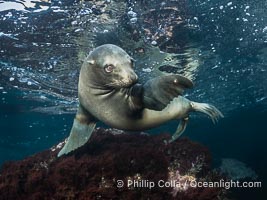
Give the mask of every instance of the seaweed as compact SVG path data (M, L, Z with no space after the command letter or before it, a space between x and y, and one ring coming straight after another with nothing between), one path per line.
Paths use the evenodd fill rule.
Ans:
M211 199L217 199L222 192L222 188L199 188L185 187L181 190L176 187L162 187L157 184L149 188L149 183L167 182L173 180L182 182L186 179L190 180L194 179L217 180L221 177L210 169L211 159L209 152L207 148L186 138L183 138L169 144L164 143L171 137L167 134L153 135L149 135L141 133L130 134L112 129L97 128L94 132L91 139L82 147L66 156L57 158L57 154L62 144L39 153L20 161L7 162L2 166L0 180L0 199L100 199ZM124 187L118 187L118 180L124 181ZM127 185L128 182L135 182L135 185Z

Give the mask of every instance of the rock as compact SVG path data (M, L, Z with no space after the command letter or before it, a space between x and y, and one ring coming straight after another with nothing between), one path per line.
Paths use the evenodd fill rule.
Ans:
M0 199L81 199L173 199L216 199L223 189L219 188L197 188L187 187L183 190L173 187L158 187L158 181L166 182L172 180L180 181L204 179L205 180L215 180L213 172L210 171L210 155L206 147L193 142L188 139L180 139L170 144L165 145L164 141L170 138L169 134L164 134L153 136L142 134L117 133L115 129L109 129L97 128L93 134L89 142L85 145L67 156L57 158L57 154L62 145L56 146L50 149L36 154L23 160L5 163L0 172ZM140 186L141 181L147 181L147 183L155 183L154 187L150 188ZM136 181L137 186L131 185L127 186L128 181ZM118 181L123 181L124 187L118 187Z
M255 171L250 168L244 163L235 159L229 158L223 158L222 161L220 168L221 173L225 174L226 175L233 180L238 180L249 179L256 180L258 176L257 175Z

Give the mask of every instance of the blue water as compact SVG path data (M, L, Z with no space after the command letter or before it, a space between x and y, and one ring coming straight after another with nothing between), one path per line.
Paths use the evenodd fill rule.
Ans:
M79 1L6 1L0 0L0 131L0 164L9 160L18 160L48 148L58 143L68 136L77 105L77 85L80 62L79 49L90 50L90 41L87 45L82 42L82 30L87 24L76 25L76 20L92 15L97 16L97 9L91 13L87 10L93 6L80 4ZM250 1L246 0L226 1L192 0L186 2L185 15L186 23L182 25L183 29L175 31L173 43L179 44L181 40L194 42L202 61L195 75L195 89L187 92L188 98L196 101L212 103L222 111L226 117L214 126L209 119L202 115L193 114L188 127L184 135L209 147L213 156L214 166L218 166L222 158L233 158L244 162L257 173L265 189L267 180L266 136L267 102L266 98L267 90L267 2L263 0ZM174 132L177 122L170 122L158 128L148 131L152 134L163 132ZM135 8L131 0L126 4ZM101 31L108 27L100 27ZM247 195L254 195L253 191Z

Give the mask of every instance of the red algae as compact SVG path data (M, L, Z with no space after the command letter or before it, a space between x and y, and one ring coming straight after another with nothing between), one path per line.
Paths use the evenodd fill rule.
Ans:
M66 156L57 158L58 149L54 148L36 154L23 160L14 162L7 162L2 166L0 180L0 199L25 199L29 200L34 199L130 199L208 199L217 199L224 191L220 188L195 188L188 186L180 188L175 186L175 187L162 186L156 183L162 182L174 181L182 183L185 180L217 180L221 177L210 170L211 158L207 148L186 138L179 139L171 144L164 144L171 137L167 134L151 136L143 134L133 134L123 133L117 134L117 131L98 128L94 132L90 141L80 148ZM124 185L117 185L120 180ZM133 182L137 184L127 184Z

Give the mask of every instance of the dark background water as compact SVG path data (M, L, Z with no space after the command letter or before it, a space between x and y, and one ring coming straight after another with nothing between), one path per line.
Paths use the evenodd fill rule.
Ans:
M244 162L257 173L262 184L263 188L242 190L236 194L239 199L249 199L262 196L266 190L267 174L267 144L266 127L267 111L266 107L267 77L267 21L266 17L267 4L265 0L250 1L246 0L237 1L212 1L192 0L186 2L186 22L175 31L174 39L170 42L179 44L183 41L197 41L197 45L202 61L195 75L195 89L188 92L188 97L195 101L214 103L224 114L225 118L215 125L205 116L193 114L188 127L183 137L188 137L207 146L213 155L214 167L219 166L222 158L232 158ZM85 46L81 29L86 29L87 21L78 26L74 24L84 17L98 17L98 10L88 13L92 5L80 5L78 1L64 1L46 2L42 1L31 7L21 7L21 1L12 1L19 3L20 7L11 10L4 9L4 1L0 1L0 53L1 57L0 65L0 164L9 160L17 160L41 151L55 145L68 136L72 123L77 103L77 91L76 87L80 61L78 63L80 49L86 50L90 49L90 42ZM163 126L149 131L152 135L164 132L173 132L177 126L177 122L170 122ZM132 1L125 1L127 5L135 8ZM116 38L112 40L109 35L108 40L116 42ZM102 31L109 26L104 24Z

